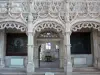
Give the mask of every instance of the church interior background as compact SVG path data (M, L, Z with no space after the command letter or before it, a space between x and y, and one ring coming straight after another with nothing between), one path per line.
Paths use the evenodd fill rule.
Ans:
M0 74L5 75L7 74L12 75L18 75L16 74L23 75L49 75L50 72L53 75L100 75L100 0L0 0Z

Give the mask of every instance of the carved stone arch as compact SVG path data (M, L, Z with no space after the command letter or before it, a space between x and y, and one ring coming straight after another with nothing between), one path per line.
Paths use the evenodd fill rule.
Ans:
M98 29L96 30L100 31L100 23L99 22L89 21L81 21L83 22L78 22L72 25L71 27L71 31L74 32L75 32L82 29L83 28L89 28Z
M56 22L52 21L45 21L38 23L33 29L33 31L34 33L39 32L43 31L41 30L49 29L53 29L57 31L59 34L59 32L64 33L65 28L60 24Z
M11 29L15 28L22 31L22 32L26 31L27 26L24 24L19 22L13 21L3 21L1 22L0 23L0 29L3 29L8 28L6 29L11 28L13 28Z

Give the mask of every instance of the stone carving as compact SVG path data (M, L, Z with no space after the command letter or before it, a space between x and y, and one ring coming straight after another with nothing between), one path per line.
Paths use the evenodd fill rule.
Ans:
M1 22L0 25L0 29L8 28L6 29L11 28L13 29L14 28L21 30L23 33L26 29L26 26L20 23L14 22Z
M53 18L57 18L61 19L61 21L65 22L65 12L64 1L63 0L59 0L55 1L56 0L49 0L51 1L47 0L41 0L43 1L38 0L40 1L36 0L38 1L33 1L32 6L33 7L32 10L34 18L34 20L38 19L39 18L45 18L49 16Z
M51 31L47 31L45 32L41 32L38 37L39 38L59 38L59 35L55 32Z
M14 42L15 47L16 46L20 46L18 47L23 46L24 46L24 43L22 39L20 38L16 38Z
M83 28L93 28L98 30L99 32L100 30L100 24L95 22L80 22L75 24L74 24L71 29L73 32L74 30L74 32Z
M7 12L7 7L6 9L7 5L7 2L0 2L0 12L4 13Z
M25 0L18 1L12 0L8 0L10 1L0 1L0 20L10 19L14 19L16 20L20 19L20 21L27 23L28 19L29 7L30 4L31 8L32 6L31 11L33 18L33 22L39 21L37 20L39 19L48 18L48 17L52 19L52 18L54 19L58 19L64 24L66 21L67 23L66 16L71 22L78 19L88 18L89 19L97 19L97 21L100 17L100 0L95 0L97 1L91 0L70 0L65 2L65 0L33 0L29 1ZM41 31L42 28L43 30L43 28L48 26L49 25L43 26L44 25L37 27L37 31ZM62 31L59 29L61 28L57 26L57 30L58 31ZM52 25L51 25L48 27L52 27ZM55 28L56 29L55 27L52 28ZM94 28L96 28L95 26Z
M84 1L85 0L81 1L77 0L78 1L70 1L69 4L69 17L70 21L77 19L80 17L82 18L86 17L95 18L100 16L100 6L99 8L100 4L100 1L96 0L98 1L94 1L90 0Z
M36 26L34 30L38 32L40 32L45 29L54 29L58 32L62 32L63 33L64 32L64 28L59 24L55 22L43 22L41 23L40 23Z

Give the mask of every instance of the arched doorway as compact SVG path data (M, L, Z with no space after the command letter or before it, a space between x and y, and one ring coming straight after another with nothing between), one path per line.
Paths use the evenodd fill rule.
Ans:
M38 59L39 60L35 60L39 63L35 63L37 69L38 68L62 68L63 66L63 53L64 51L62 43L63 45L63 37L64 39L63 32L64 31L63 27L55 22L48 21L46 22L39 23L39 25L36 25L36 28L34 28L35 32L35 44L37 47L35 54L35 55ZM57 65L56 63L57 61ZM59 48L56 48L57 47Z
M71 34L71 42L72 48L71 46L72 59L73 67L75 68L79 68L77 69L73 69L73 71L95 71L94 67L95 68L99 68L98 63L99 65L99 57L98 50L99 52L98 40L99 42L98 37L99 39L98 35L100 32L99 33L100 24L95 22L79 22L73 25L71 30L74 32Z
M39 68L60 68L60 58L59 60L60 56L60 54L59 56L60 52L59 47L61 39L62 40L57 32L55 32L51 30L47 31L40 32L38 36L37 37L38 51L38 58Z
M42 68L59 68L60 67L59 54L59 46L53 43L49 42L47 43L41 44L41 48L39 45L39 56L38 54L39 60L39 67Z

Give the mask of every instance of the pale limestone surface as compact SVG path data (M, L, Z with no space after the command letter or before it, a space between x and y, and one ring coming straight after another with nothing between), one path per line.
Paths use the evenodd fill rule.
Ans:
M100 46L100 23L100 1L98 0L17 0L19 1L11 0L8 1L4 0L0 0L0 42L0 66L1 68L5 68L8 64L9 67L11 65L10 60L15 57L9 57L5 56L6 48L6 34L7 32L12 33L26 33L28 37L28 57L20 57L24 60L25 60L23 65L21 66L25 68L26 68L27 73L33 73L35 72L35 68L39 68L38 59L38 48L40 44L48 42L56 43L60 48L60 68L64 68L64 72L68 75L71 75L73 70L72 63L73 63L71 55L71 51L70 46L71 48L70 39L71 33L82 29L83 28L91 28L91 45L92 53L90 58L94 57L93 58L93 63L92 61L89 63L92 63L93 67L100 69ZM48 31L53 31L57 33L60 37L59 38L55 38L47 39L45 37L45 40L41 38L40 39L36 37L42 32L46 32ZM14 31L17 29L19 31ZM88 56L87 59L88 60L89 60ZM77 57L78 56L74 57L77 58ZM79 55L78 58L80 57Z

